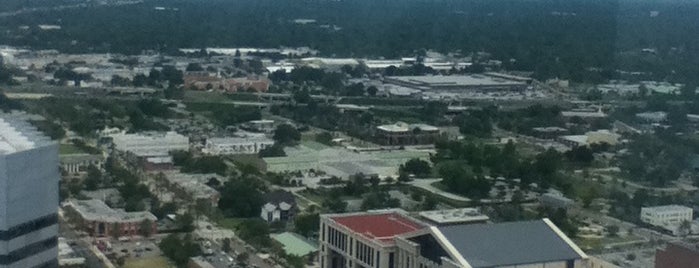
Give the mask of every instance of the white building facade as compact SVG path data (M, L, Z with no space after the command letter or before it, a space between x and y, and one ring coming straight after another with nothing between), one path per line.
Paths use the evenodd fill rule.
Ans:
M211 155L225 155L248 154L258 154L261 150L273 146L275 141L262 135L250 135L242 137L236 137L214 138L207 139L205 147L202 150L203 153Z
M688 207L676 205L669 205L665 206L645 207L641 208L641 213L640 218L642 222L671 231L674 235L679 233L679 226L686 221L691 223L693 219L693 209Z
M128 134L123 132L111 135L115 148L120 151L129 152L139 157L160 156L164 156L169 154L169 152L178 150L187 151L189 150L189 137L171 131L169 132L155 132Z
M60 179L58 152L58 145L39 133L27 123L13 118L0 115L0 268L11 267L57 267L58 245L58 183Z

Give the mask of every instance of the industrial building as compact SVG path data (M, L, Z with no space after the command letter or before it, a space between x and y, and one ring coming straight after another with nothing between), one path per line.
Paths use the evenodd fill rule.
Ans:
M588 265L588 256L564 234L549 219L491 224L486 223L433 226L411 217L401 210L383 210L349 214L337 214L321 215L320 244L320 268L349 268L366 267L393 268L397 267L420 268L445 267L453 268L460 267L474 268L499 267L551 267L582 268Z
M2 199L0 203L0 242L0 267L58 267L58 217L57 212L60 175L59 171L58 144L41 134L27 122L13 117L0 114L0 195Z
M478 75L455 75L447 76L443 75L425 76L393 76L384 78L384 83L397 85L424 91L437 92L446 92L457 93L468 90L473 91L520 91L525 90L528 86L528 80L524 79L514 79L507 76L498 76L491 74L482 74Z

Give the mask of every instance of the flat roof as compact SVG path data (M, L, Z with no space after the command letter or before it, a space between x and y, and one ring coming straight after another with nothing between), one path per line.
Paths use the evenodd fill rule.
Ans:
M426 227L422 224L417 222L412 219L397 212L386 212L374 214L368 213L349 215L342 215L330 217L335 222L347 228L368 238L384 242L391 242L395 236L416 231Z
M659 212L679 211L686 210L691 210L693 209L685 206L677 205L665 205L663 206L643 207L642 206L642 210L647 211L658 213Z
M397 81L418 86L428 86L432 87L447 86L500 86L523 85L527 85L524 82L483 75L452 75L448 76L442 75L435 75L433 76L395 76L387 77L388 81Z
M283 232L285 233L273 234L269 235L275 240L282 244L284 250L286 254L298 256L302 257L307 255L313 252L318 251L318 246L297 234L289 232Z
M549 220L545 219L532 221L511 222L494 224L467 224L436 227L473 268L496 267L560 261L583 258L584 254L566 237L558 230L554 230Z
M483 214L476 208L461 208L455 209L435 210L418 212L420 216L433 222L442 224L453 223L483 222L489 220L489 217Z
M45 136L29 123L14 116L0 113L0 155L14 153L28 150L49 144L51 142L49 138Z
M118 209L113 209L105 204L103 201L95 199L91 199L87 200L74 200L68 201L67 205L70 206L78 212L84 220L92 221L115 222L141 222L146 219L154 222L158 220L154 215L147 211L137 212L128 212Z

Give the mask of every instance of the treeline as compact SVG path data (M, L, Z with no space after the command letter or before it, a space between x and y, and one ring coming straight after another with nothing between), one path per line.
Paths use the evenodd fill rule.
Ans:
M376 1L372 0L340 1L222 1L160 0L142 4L116 7L95 7L44 12L0 18L0 25L6 25L0 36L0 43L38 48L56 48L69 52L115 52L133 54L149 49L173 53L182 47L198 48L210 46L226 47L243 46L259 47L306 46L320 50L325 55L393 58L414 55L419 49L433 49L443 52L461 51L464 55L480 51L489 52L508 69L534 71L537 78L556 77L578 80L603 80L609 78L618 65L650 72L657 76L682 76L686 78L699 67L695 66L699 39L698 4L678 1L648 2L606 0L542 1L463 1L455 0L433 1ZM658 49L656 54L643 57L621 52L636 51L646 47ZM55 31L44 31L36 28L36 24L54 24L59 20L63 29ZM297 24L292 21L301 18L315 19L317 23ZM155 6L173 7L178 10L154 10ZM19 25L31 25L30 30L17 30ZM658 17L649 16L650 11L659 11Z

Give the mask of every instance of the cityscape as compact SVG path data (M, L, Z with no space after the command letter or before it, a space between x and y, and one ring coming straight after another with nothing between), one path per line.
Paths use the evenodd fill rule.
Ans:
M699 3L683 1L576 0L565 3L545 0L463 1L188 0L7 0L0 8L0 240L0 267L252 268L488 268L503 267L618 268L699 268L699 176Z

